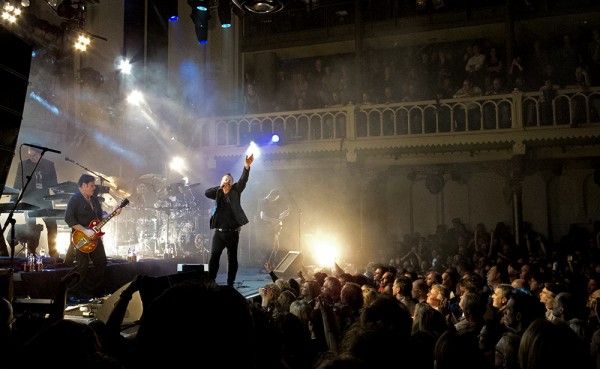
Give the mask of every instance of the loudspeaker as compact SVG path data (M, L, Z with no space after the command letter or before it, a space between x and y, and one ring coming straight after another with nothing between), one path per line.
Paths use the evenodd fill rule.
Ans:
M3 52L0 58L0 84L5 92L0 95L0 122L2 122L2 133L0 137L0 183L5 183L9 172L19 134L26 97L31 64L32 46L5 27L0 27L0 47L5 50L10 50L10 52Z
M288 253L277 266L273 271L280 277L292 278L296 278L298 271L302 270L303 255L298 251L289 251Z
M135 292L132 296L132 298L129 302L125 315L123 319L123 324L132 324L141 319L143 309L141 297L139 292ZM112 312L116 303L119 299L122 292L128 287L131 282L128 282L108 297L108 299L101 305L96 314L96 318L106 323Z
M203 272L208 271L208 264L177 264L177 272L190 272L194 271Z

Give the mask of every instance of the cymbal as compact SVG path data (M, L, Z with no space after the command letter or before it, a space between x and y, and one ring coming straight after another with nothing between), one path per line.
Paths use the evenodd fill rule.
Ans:
M16 211L24 211L35 210L39 209L39 207L25 202L20 202L17 206ZM0 203L0 212L9 212L14 208L15 204L14 202L8 202L6 203Z
M189 188L192 188L200 185L203 183L198 182L200 183L196 183L188 185Z
M76 193L79 189L77 183L71 181L67 181L58 184L54 186L50 187L53 191L58 192L63 192Z
M20 192L20 190L14 188L9 186L5 185L3 190L2 195L18 195Z
M140 180L147 180L158 181L163 182L161 181L166 181L166 178L157 174L146 174L139 177Z
M43 209L31 211L27 214L30 218L33 217L39 217L48 218L52 217L59 218L64 218L65 213L65 209L55 209L50 208L46 209Z

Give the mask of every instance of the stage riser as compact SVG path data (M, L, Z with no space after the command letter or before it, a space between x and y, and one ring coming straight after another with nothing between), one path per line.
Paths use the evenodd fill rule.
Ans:
M113 292L117 290L125 284L133 280L136 275L143 275L153 277L157 277L171 275L178 272L178 265L185 264L201 264L201 261L188 258L182 259L173 258L175 259L145 259L135 262L128 262L108 263L105 285L105 291ZM59 282L71 269L67 268L54 269L49 268L39 272L17 272L13 274L14 297L29 297L33 299L53 299L56 295ZM20 260L15 260L15 265L20 265ZM85 293L89 293L92 291L81 291ZM10 267L10 263L7 263L7 267Z

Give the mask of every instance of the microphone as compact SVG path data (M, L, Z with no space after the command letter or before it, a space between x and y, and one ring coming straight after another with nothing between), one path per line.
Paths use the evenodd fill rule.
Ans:
M75 163L75 161L71 159L70 159L67 157L65 157L65 160L69 162Z
M40 146L32 144L24 143L22 144L25 146L26 146L38 149L44 151L44 152L47 151L59 154L61 154L61 151L56 150Z

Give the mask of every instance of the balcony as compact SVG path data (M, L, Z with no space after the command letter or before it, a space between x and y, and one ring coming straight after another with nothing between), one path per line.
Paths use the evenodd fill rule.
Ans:
M539 92L527 92L515 91L507 94L481 97L422 101L362 106L352 105L319 109L209 118L201 120L201 149L213 168L216 160L242 155L250 141L277 133L283 138L279 144L263 147L263 156L277 162L303 157L329 159L339 161L341 156L346 163L372 161L379 164L431 164L511 159L515 155L535 154L536 159L556 159L596 157L600 154L600 87L585 89L562 89L549 101Z

